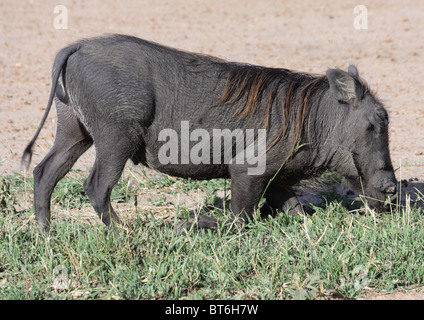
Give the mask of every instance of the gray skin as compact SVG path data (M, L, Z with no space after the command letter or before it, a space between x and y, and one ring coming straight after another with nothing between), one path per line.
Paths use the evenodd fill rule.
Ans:
M49 113L53 100L56 104L58 124L54 145L43 160L34 168L34 203L36 219L42 232L49 228L50 220L50 205L51 195L56 184L72 167L78 158L94 143L96 158L90 174L84 183L84 188L95 210L103 222L109 226L112 220L120 222L110 203L110 192L120 177L128 159L173 176L196 179L231 178L231 208L234 215L243 220L253 215L263 194L272 210L302 211L292 187L299 181L317 176L327 169L343 176L354 190L369 197L369 207L379 209L387 196L396 194L396 183L388 147L388 116L381 102L362 85L356 67L350 66L348 72L331 68L322 79L324 88L311 107L307 126L303 124L299 150L293 152L294 124L288 126L285 136L267 151L265 172L260 175L247 175L248 164L161 164L158 159L158 152L163 143L158 141L158 133L167 127L180 133L181 121L189 121L191 131L200 127L212 133L212 129L265 128L259 118L269 111L268 139L276 138L281 127L281 100L284 95L284 83L296 77L302 81L306 76L283 69L274 70L280 86L270 108L266 110L266 95L259 99L253 114L241 118L233 115L243 101L237 100L221 105L217 104L226 86L230 71L236 68L257 68L253 66L228 62L207 56L179 51L136 38L122 35L111 36L84 40L63 49L56 55L52 75L52 90L44 117L36 133L24 153L22 160L26 168L30 164L33 145ZM198 227L213 227L217 224L212 218L199 217ZM267 184L284 163L282 168L264 194Z

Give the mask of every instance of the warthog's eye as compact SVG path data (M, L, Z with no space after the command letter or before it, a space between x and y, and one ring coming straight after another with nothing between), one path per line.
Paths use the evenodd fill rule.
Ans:
M370 123L367 128L367 131L374 131L375 130L375 126L371 123Z

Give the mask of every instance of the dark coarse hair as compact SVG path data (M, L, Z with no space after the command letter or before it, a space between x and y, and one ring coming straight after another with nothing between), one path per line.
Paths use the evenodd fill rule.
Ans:
M269 124L271 107L277 100L281 100L281 126L277 135L273 140L268 142L268 149L285 137L290 132L289 128L294 127L294 137L292 151L300 141L305 125L309 126L309 118L311 113L311 109L316 103L325 91L329 90L329 84L327 78L323 75L319 75L296 72L287 69L262 67L245 64L228 64L228 79L224 91L218 103L220 105L238 102L239 105L232 116L243 118L253 114L259 103L265 102L266 106L263 119L257 119L262 121L262 125L267 128Z

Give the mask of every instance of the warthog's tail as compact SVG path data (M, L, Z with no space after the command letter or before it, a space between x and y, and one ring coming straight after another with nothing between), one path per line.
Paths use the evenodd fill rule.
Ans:
M79 50L81 44L74 44L62 49L57 55L55 59L52 76L52 85L49 98L45 112L40 124L34 136L25 149L21 159L21 165L25 171L27 171L31 162L33 151L33 146L46 120L51 109L52 104L55 94L58 81L60 74L68 59L72 54Z

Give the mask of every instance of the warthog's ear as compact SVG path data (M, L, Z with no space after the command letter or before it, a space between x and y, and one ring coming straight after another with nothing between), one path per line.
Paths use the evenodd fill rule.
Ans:
M356 95L355 82L351 74L346 72L339 69L329 69L326 73L330 86L331 93L335 99L341 102L346 103L352 103L356 100ZM358 70L354 66L354 70L348 70L353 72Z
M353 76L354 77L359 77L359 73L358 70L355 65L349 65L348 70L349 75Z

